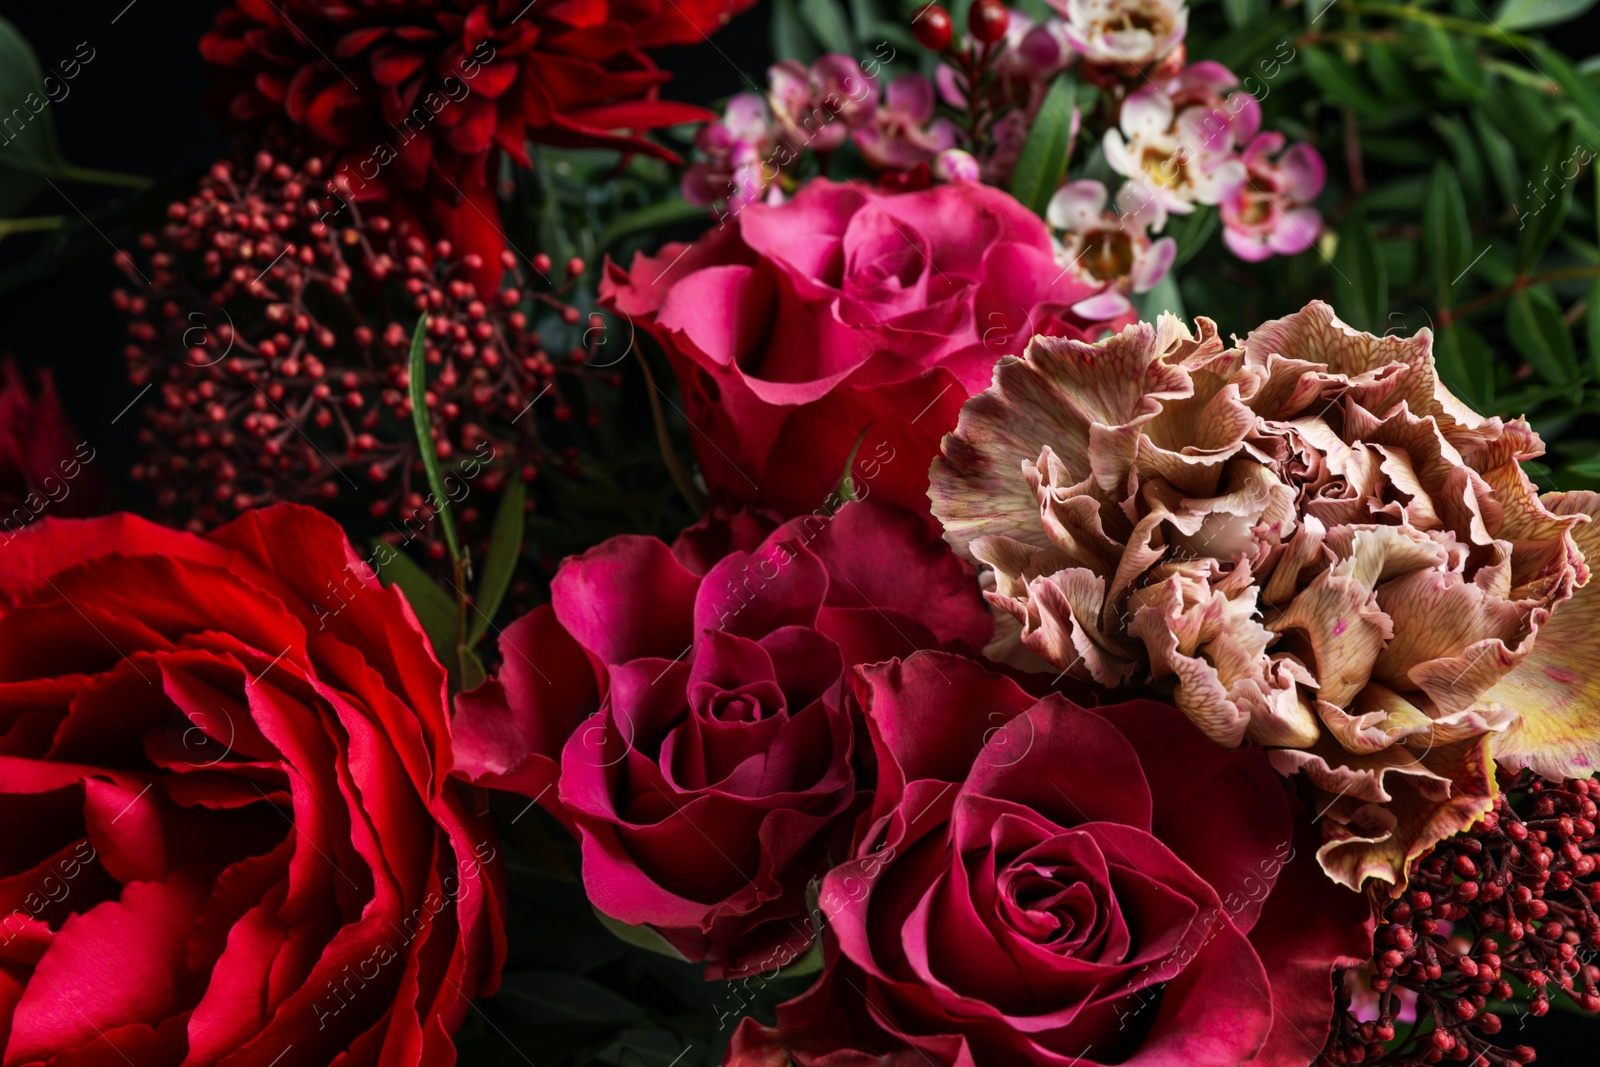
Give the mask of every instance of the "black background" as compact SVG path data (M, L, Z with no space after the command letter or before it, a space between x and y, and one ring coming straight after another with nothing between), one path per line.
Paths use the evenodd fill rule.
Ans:
M214 0L108 0L85 3L4 1L0 11L32 45L42 66L51 68L87 41L97 54L72 83L72 94L52 107L58 136L66 157L78 166L133 173L171 184L172 198L186 195L197 172L229 151L224 131L199 108L205 80L196 44L219 6ZM0 300L0 356L11 355L23 366L51 366L67 409L82 436L111 456L132 457L137 418L113 420L134 397L121 352L126 318L112 308L108 295L123 279L113 266L111 236L122 242L160 222L150 217L137 227L111 231L102 255L74 264L52 278ZM766 4L737 18L705 44L661 51L657 60L676 76L663 95L705 105L761 82L772 58L768 42ZM1504 1037L1533 1044L1543 1052L1538 1062L1556 1067L1587 1067L1600 1061L1600 1025L1558 1010L1543 1019L1508 1020ZM114 189L76 184L44 194L28 213L73 215L80 209L91 213L117 196ZM1551 36L1552 44L1578 59L1600 50L1600 14L1592 14ZM42 245L41 237L23 234L0 242L0 274L28 260Z

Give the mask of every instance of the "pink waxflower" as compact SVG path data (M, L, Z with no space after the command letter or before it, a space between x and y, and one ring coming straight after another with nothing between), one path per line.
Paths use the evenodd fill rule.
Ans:
M795 61L783 61L770 68L768 99L780 130L786 142L798 149L825 152L836 150L848 140L851 132L872 120L878 105L878 84L852 57L830 52L819 58L808 68Z
M1196 204L1219 204L1233 195L1245 181L1248 175L1236 152L1237 134L1234 127L1203 106L1191 106L1177 112L1173 99L1154 82L1126 97L1117 128L1105 132L1104 153L1112 169L1132 180L1136 193L1148 199L1153 230L1161 230L1167 213L1188 214Z
M1129 183L1117 195L1117 211L1107 211L1108 192L1101 182L1085 179L1061 187L1052 198L1047 209L1047 221L1060 235L1061 246L1058 255L1065 267L1084 280L1104 287L1101 292L1076 306L1079 312L1114 318L1134 310L1126 294L1148 292L1166 276L1176 255L1177 245L1171 236L1152 241L1147 231L1151 219L1148 204Z
M896 79L888 87L885 100L872 116L870 122L855 129L853 136L856 144L869 165L882 170L900 171L931 163L940 153L956 147L959 135L956 125L947 118L934 118L935 104L934 86L925 78L916 74L907 74Z
M1181 45L1186 33L1188 12L1183 0L1048 0L1066 19L1067 37L1073 48L1090 62L1103 66L1142 70L1164 59Z
M1286 139L1277 132L1264 132L1249 142L1241 157L1249 177L1221 207L1225 243L1234 254L1248 261L1261 261L1275 254L1294 255L1310 247L1322 231L1322 217L1315 207L1309 206L1324 186L1325 166L1320 154L1309 144L1298 142L1276 159L1271 158L1282 150Z
M759 200L779 171L771 155L777 138L766 102L757 93L738 94L730 100L722 118L704 127L696 137L696 145L704 159L687 168L680 185L682 196L691 203L707 207L726 201L729 214L736 214L744 205Z

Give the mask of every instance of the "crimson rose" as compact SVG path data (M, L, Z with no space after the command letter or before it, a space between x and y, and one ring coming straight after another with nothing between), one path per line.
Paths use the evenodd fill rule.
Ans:
M669 244L655 257L640 254L628 271L608 262L601 300L657 337L677 370L705 479L713 489L800 515L824 504L859 442L854 477L875 499L927 514L928 467L943 434L955 427L962 401L990 384L994 362L1040 334L1091 340L1125 320L1103 321L1086 301L1101 291L1056 264L1050 237L1041 220L1003 191L970 182L893 195L818 179L781 207L753 203L691 246Z
M505 951L493 830L470 813L446 779L452 760L444 673L400 591L382 588L330 519L308 508L282 506L248 514L202 539L124 515L84 521L41 520L0 551L0 820L0 1039L5 1067L52 1063L103 1067L294 1063L416 1067L455 1062L451 1035L477 994L492 992Z
M812 939L804 896L806 884L848 845L848 818L857 801L853 721L845 706L844 680L849 667L954 641L980 647L993 629L970 570L910 513L869 502L849 504L830 518L813 517L780 526L748 512L691 529L672 547L648 537L616 537L565 563L552 584L553 604L508 630L501 644L506 666L499 679L457 700L456 731L462 739L460 769L481 784L512 788L550 803L581 837L584 886L597 909L628 924L654 926L688 958L708 961L711 976L749 974L795 958Z
M1143 701L1087 710L1055 694L1040 700L968 659L927 652L857 670L854 688L870 729L879 775L873 808L861 823L853 859L828 872L819 895L832 940L827 971L812 990L780 1009L778 1030L743 1022L727 1061L749 1067L783 1062L784 1049L803 1067L925 1062L969 1067L1135 1063L1149 1067L1223 1067L1307 1064L1324 1045L1332 1009L1331 969L1343 958L1367 957L1371 930L1364 898L1325 879L1316 865L1314 824L1298 812L1261 749L1223 750L1171 706ZM919 1055L876 1060L909 1047Z

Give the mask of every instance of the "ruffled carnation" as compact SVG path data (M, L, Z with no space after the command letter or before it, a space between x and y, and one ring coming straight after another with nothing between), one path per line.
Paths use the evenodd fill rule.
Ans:
M1097 343L1036 337L1023 358L1000 364L992 388L969 401L933 472L931 498L953 546L995 571L990 601L1013 630L990 654L1111 686L1142 683L1165 691L1214 742L1271 746L1280 771L1304 770L1326 794L1322 861L1331 876L1353 887L1370 877L1402 885L1410 858L1489 811L1494 791L1489 735L1507 730L1494 751L1553 774L1600 756L1600 736L1569 646L1562 668L1529 658L1545 624L1589 576L1578 540L1600 498L1586 493L1538 495L1519 465L1544 450L1527 423L1478 416L1445 390L1434 369L1431 334L1381 338L1351 330L1317 302L1225 349L1211 321L1201 318L1198 338L1171 315Z

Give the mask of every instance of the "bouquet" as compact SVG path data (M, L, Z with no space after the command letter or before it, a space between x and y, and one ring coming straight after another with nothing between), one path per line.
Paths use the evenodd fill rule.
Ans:
M451 1064L775 1067L1269 1067L1576 1062L1600 1016L1600 438L1591 429L1600 378L1599 65L1587 55L1593 2L1158 0L765 0L221 0L180 34L130 3L93 37L52 14L0 22L0 319L0 814L0 1067L433 1067ZM93 74L146 51L207 86L202 103L162 100L163 120L218 124L226 147L148 176L67 161L117 95ZM40 346L37 319L62 300L87 310L74 354Z

